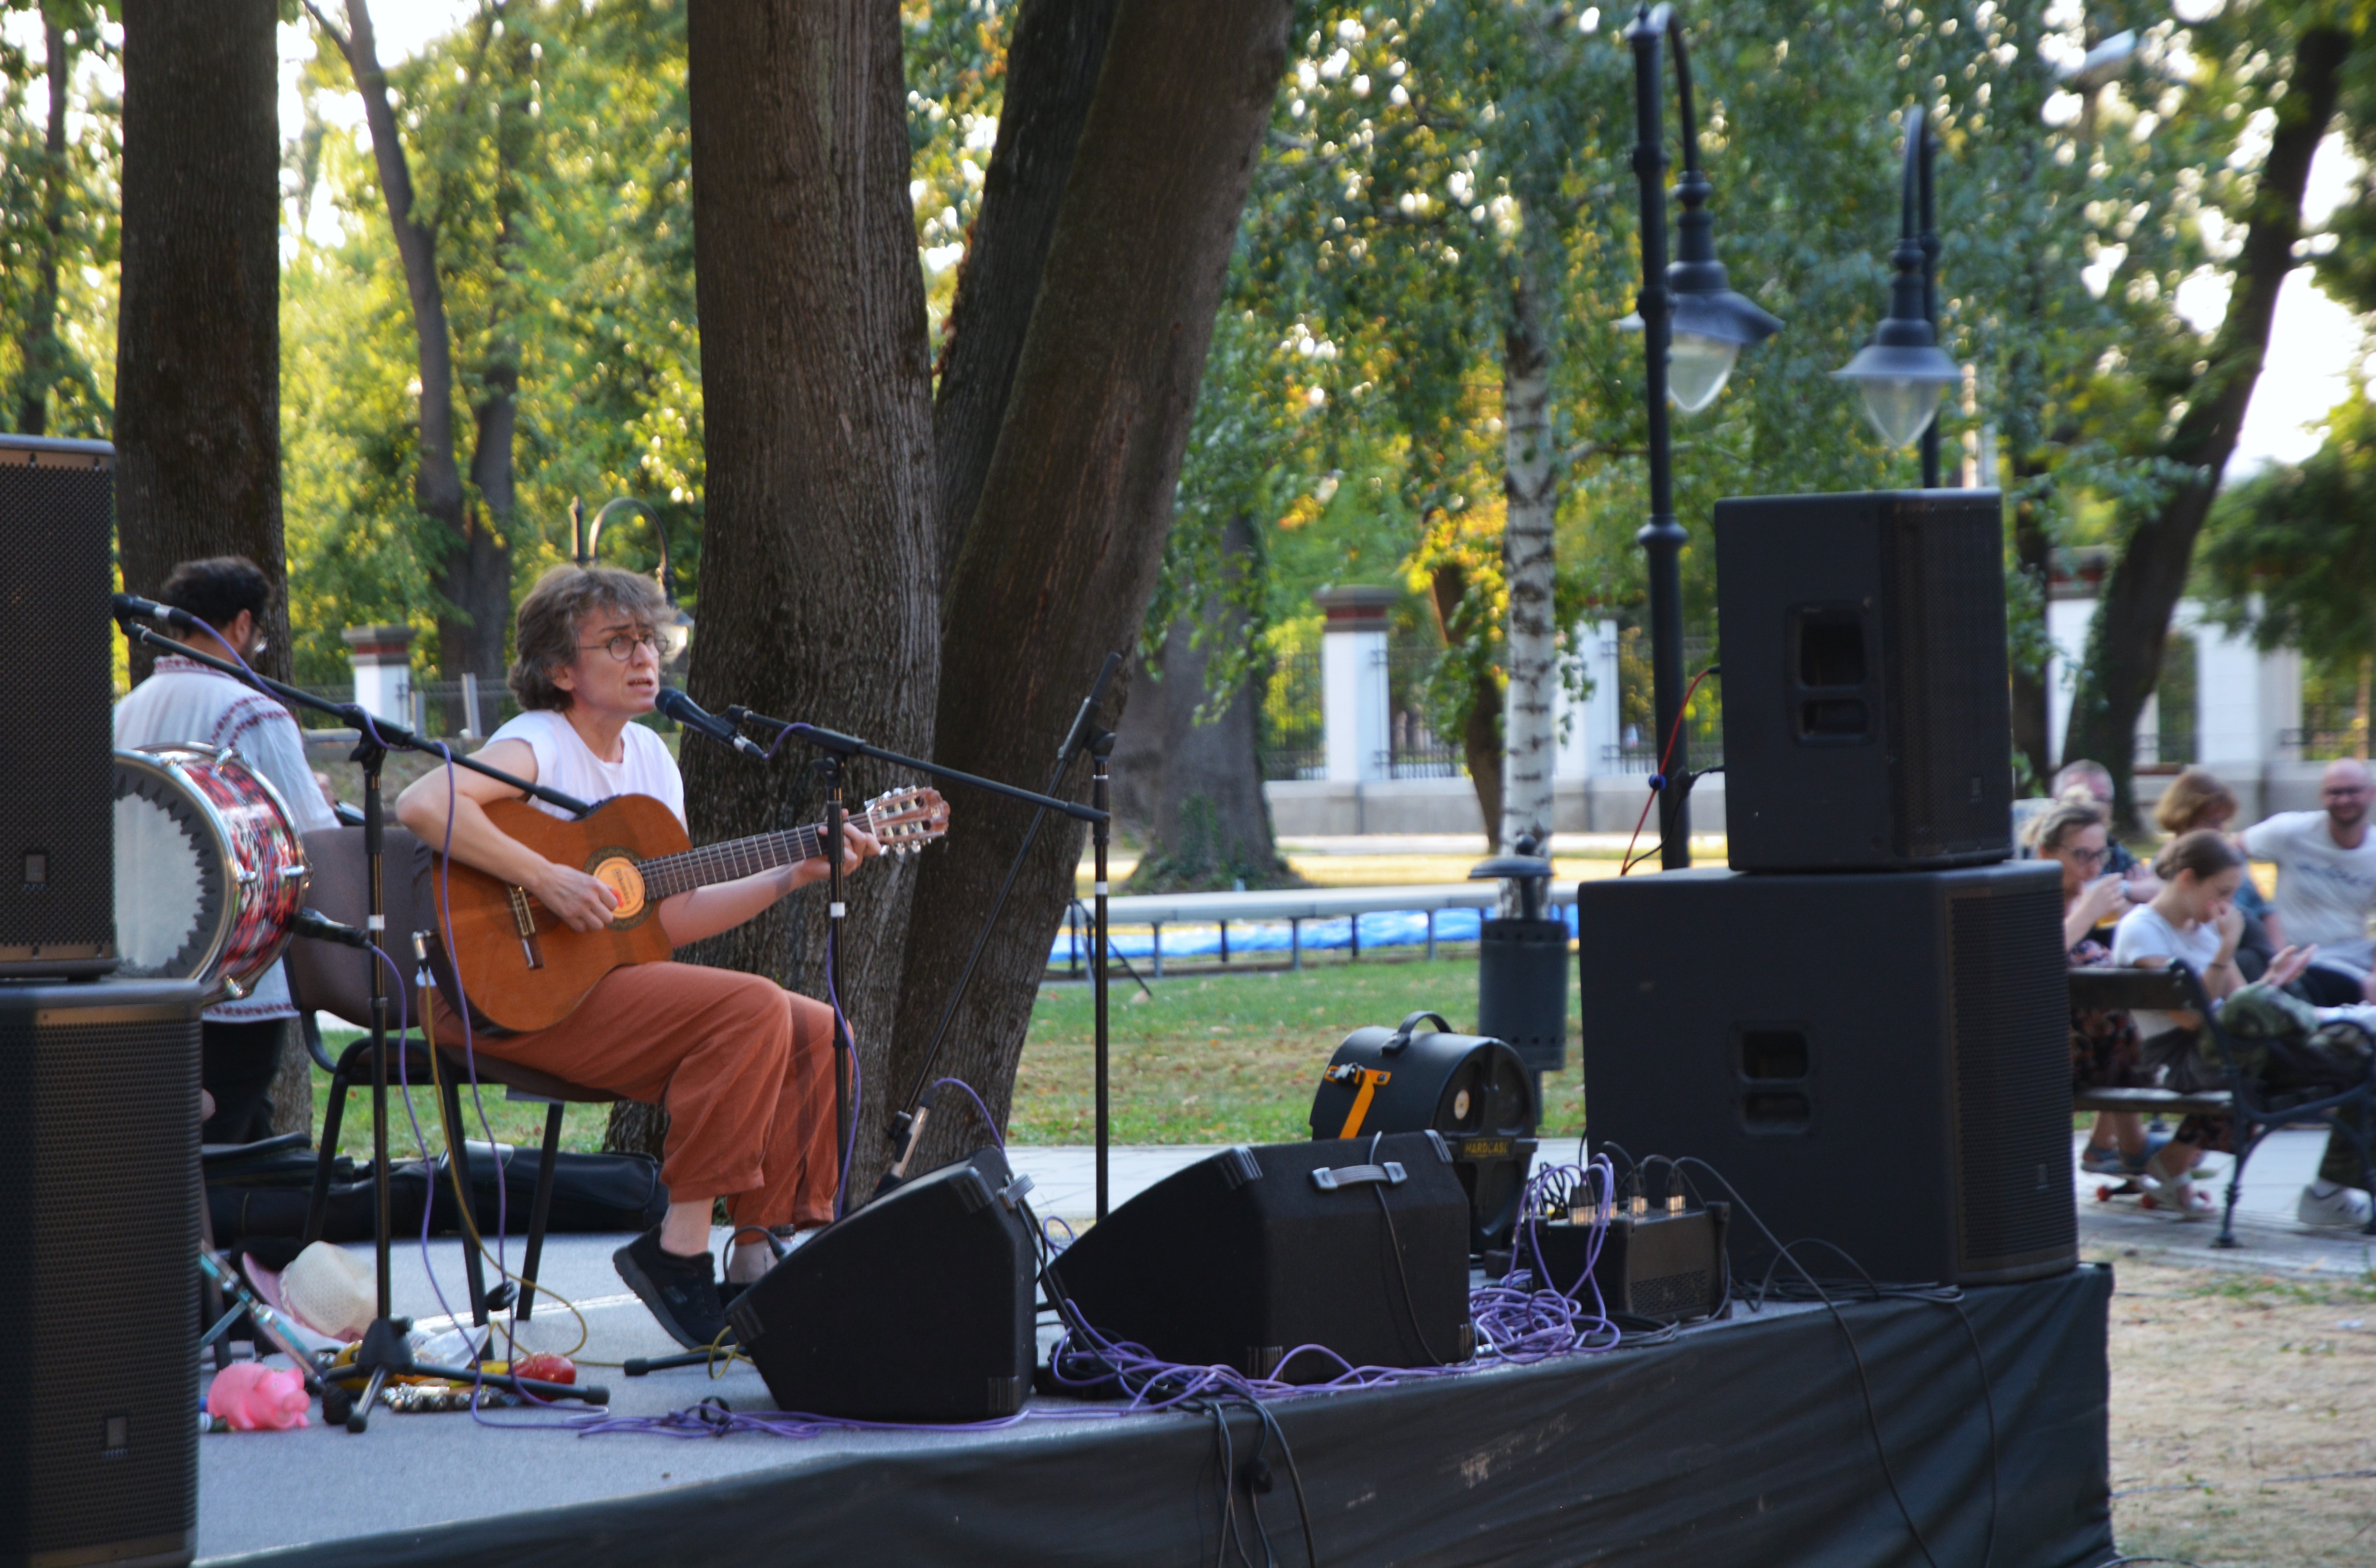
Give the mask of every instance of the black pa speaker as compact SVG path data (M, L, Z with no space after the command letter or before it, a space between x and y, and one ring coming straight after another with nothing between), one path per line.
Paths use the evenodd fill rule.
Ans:
M12 632L0 650L0 977L84 978L115 968L112 701L112 446L108 443L0 435L0 608Z
M1842 1248L1874 1278L1970 1284L2020 1280L2064 1271L2076 1264L2066 977L2059 871L2051 862L2025 861L1942 872L1750 876L1711 870L1586 883L1578 888L1586 1100L1592 1146L1616 1145L1633 1158L1696 1156L1716 1167L1783 1243L1815 1237ZM1764 1245L1747 1216L1732 1215L1735 1257L1753 1257ZM1818 1275L1847 1271L1820 1253L1803 1260ZM1703 1197L1726 1196L1692 1175Z
M1134 1341L1165 1360L1192 1365L1230 1365L1249 1375L1304 1383L1327 1381L1342 1370L1324 1357L1302 1356L1279 1368L1285 1353L1305 1344L1325 1347L1356 1366L1414 1367L1465 1362L1474 1352L1468 1310L1468 1202L1443 1139L1420 1131L1339 1141L1233 1146L1182 1170L1124 1204L1059 1255L1051 1269L1089 1324L1110 1341Z
M0 1382L9 1410L0 1424L0 1565L188 1563L195 1550L198 1407L196 1265L198 1240L199 991L196 982L148 980L53 986L0 985Z
M1454 1169L1470 1202L1470 1253L1507 1247L1534 1152L1538 1113L1532 1075L1513 1049L1501 1039L1451 1033L1440 1015L1416 1011L1394 1029L1373 1026L1355 1030L1339 1045L1317 1088L1309 1120L1314 1139L1350 1140L1376 1133L1435 1132L1451 1148ZM1563 980L1565 931L1560 927ZM1421 1022L1433 1023L1433 1030L1420 1032Z
M1942 867L1998 861L2010 857L2011 751L2001 497L1993 489L1726 499L1714 509L1725 702L1724 742L1729 862L1735 870L1770 872Z
M780 1409L853 1420L911 1422L968 1422L1013 1415L1027 1397L1036 1357L1037 1249L1017 1184L1001 1150L992 1146L908 1182L815 1235L738 1297L729 1313L740 1348L754 1361Z

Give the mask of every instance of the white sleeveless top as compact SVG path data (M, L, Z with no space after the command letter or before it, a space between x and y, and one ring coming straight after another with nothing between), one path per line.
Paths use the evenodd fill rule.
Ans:
M504 723L489 739L489 743L513 739L526 743L535 755L538 783L593 804L619 795L641 794L661 801L683 825L685 821L683 781L676 761L659 734L647 726L630 722L623 732L623 759L614 764L597 757L562 712L530 709ZM530 804L565 821L571 814L531 796Z

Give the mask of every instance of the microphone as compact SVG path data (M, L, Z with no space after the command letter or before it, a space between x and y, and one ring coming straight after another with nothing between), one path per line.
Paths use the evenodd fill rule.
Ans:
M295 936L338 943L360 949L367 949L373 945L367 931L335 921L311 909L300 909L291 925Z
M656 709L688 730L698 731L749 756L765 761L766 754L726 720L709 713L678 688L662 685L656 695Z
M1109 652L1090 692L1078 712L1070 731L1060 748L1058 761L1060 766L1068 764L1082 746L1087 744L1094 727L1095 714L1108 683L1121 662L1119 652Z
M112 595L113 618L121 622L135 618L150 619L187 630L212 630L196 617L186 611L122 592Z

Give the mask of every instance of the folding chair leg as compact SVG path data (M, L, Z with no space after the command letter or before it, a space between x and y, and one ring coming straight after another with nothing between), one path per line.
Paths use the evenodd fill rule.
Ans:
M488 1323L487 1296L480 1246L471 1239L475 1218L471 1210L474 1187L467 1147L467 1126L463 1118L460 1087L448 1063L444 1084L445 1115L452 1171L459 1185L457 1228L462 1240L474 1326ZM434 1208L436 1199L434 1180L430 1201Z
M549 1213L565 1107L554 1101L548 1108L519 1293L517 1319L524 1324L530 1318Z
M353 1086L347 1073L351 1055L343 1055L333 1070L311 1196L302 1242L306 1246L321 1239L326 1226L330 1181L339 1146L348 1093Z

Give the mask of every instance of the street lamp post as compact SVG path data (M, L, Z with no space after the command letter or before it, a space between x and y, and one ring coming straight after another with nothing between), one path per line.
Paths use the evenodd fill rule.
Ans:
M1688 414L1705 408L1718 396L1741 350L1780 329L1782 323L1734 291L1715 255L1708 203L1713 188L1700 169L1690 75L1681 26L1671 5L1643 6L1624 34L1634 49L1637 138L1633 163L1640 184L1643 277L1636 316L1621 325L1640 329L1645 338L1650 517L1636 538L1645 551L1654 679L1654 765L1657 768L1663 867L1688 867L1687 746L1679 728L1684 688L1679 554L1688 535L1674 517L1669 398ZM1661 46L1673 43L1684 169L1675 191L1683 209L1677 223L1679 259L1667 264L1666 168L1660 83Z
M1937 345L1935 277L1939 244L1935 231L1933 169L1936 140L1919 106L1908 109L1902 180L1901 235L1894 255L1890 311L1867 344L1834 376L1858 384L1871 422L1893 447L1919 441L1924 489L1940 489L1942 479L1937 410L1946 389L1963 380L1960 366Z
M689 644L694 627L693 619L676 602L676 584L669 553L667 530L660 517L650 506L634 498L621 497L610 501L598 510L589 524L584 519L582 500L574 498L570 508L574 564L581 567L593 564L603 524L615 510L625 508L641 512L651 524L659 556L657 580L671 614L668 623L658 629L664 642L662 663L667 666L681 657Z

